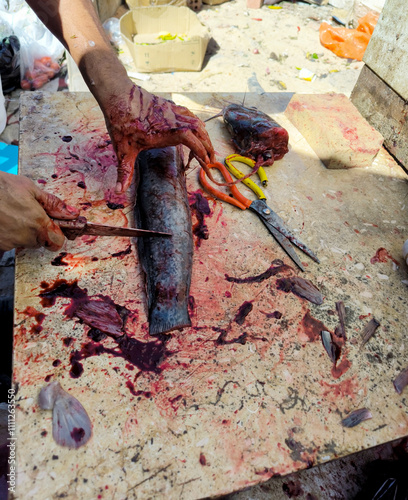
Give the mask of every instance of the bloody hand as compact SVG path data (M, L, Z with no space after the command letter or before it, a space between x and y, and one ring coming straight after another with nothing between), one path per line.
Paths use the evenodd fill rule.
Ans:
M0 251L7 251L17 247L35 248L42 246L52 251L56 251L60 249L65 241L65 237L60 229L48 216L60 219L75 219L78 215L77 209L68 206L59 198L39 188L28 178L0 172Z
M104 112L108 130L111 136L118 158L118 174L116 192L124 192L131 183L136 159L140 151L155 148L159 148L181 144L186 145L200 162L208 163L214 159L214 150L204 124L201 120L185 107L177 105L170 101L152 94L133 84L129 81L119 96L115 89L115 94L100 100L101 107Z

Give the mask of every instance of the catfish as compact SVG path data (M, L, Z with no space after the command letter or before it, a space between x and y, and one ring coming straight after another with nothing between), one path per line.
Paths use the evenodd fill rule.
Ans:
M135 210L135 217L141 229L156 230L172 233L172 238L152 237L138 238L138 254L145 276L148 309L149 331L150 335L165 334L173 330L191 326L188 308L188 302L190 290L193 258L193 245L192 222L186 185L185 169L181 146L142 151L138 157L138 166L139 180Z

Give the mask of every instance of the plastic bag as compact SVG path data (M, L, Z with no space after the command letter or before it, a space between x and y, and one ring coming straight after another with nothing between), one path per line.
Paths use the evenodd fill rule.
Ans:
M116 18L109 18L103 23L103 27L108 37L110 42L114 47L119 48L122 41L122 37L120 29L120 20Z
M357 29L351 29L339 27L334 27L325 22L322 23L319 30L321 44L340 57L358 60L361 61L379 17L379 13L370 12L359 20Z
M3 132L6 126L7 122L7 114L5 104L5 100L3 95L2 86L2 79L0 74L0 134Z
M26 3L21 0L8 0L6 5L3 0L0 0L0 15L11 27L13 34L17 36L20 42L20 71L21 87L26 90L31 89L37 89L41 87L59 73L60 67L58 62L62 57L64 53L64 47L58 40L44 25Z
M19 40L16 36L12 35L5 38L0 43L0 72L3 88L3 93L9 93L20 86L20 44Z

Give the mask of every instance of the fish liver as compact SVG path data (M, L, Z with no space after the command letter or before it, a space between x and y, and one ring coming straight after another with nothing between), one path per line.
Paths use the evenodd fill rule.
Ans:
M327 168L334 169L339 169L371 166L374 159L381 147L384 139L380 133L370 126L357 109L344 94L326 93L328 94L302 94L294 95L288 105L284 115L294 124Z

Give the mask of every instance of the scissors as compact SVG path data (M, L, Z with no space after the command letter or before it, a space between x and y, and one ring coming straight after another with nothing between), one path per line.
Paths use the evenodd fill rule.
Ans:
M228 186L231 192L232 196L218 190L211 185L206 177L205 170L201 167L199 175L200 182L207 191L219 199L235 206L242 210L249 209L257 215L272 235L278 242L295 264L304 272L304 268L292 245L296 246L316 262L321 263L314 252L296 238L283 221L266 203L266 198L262 190L251 180L247 178L242 181L257 195L258 200L252 201L241 194L236 185ZM218 161L207 166L219 170L226 182L235 182L226 168L230 168L234 176L240 178L245 175L232 165L232 161L241 161L253 167L256 163L252 160L238 155L231 155L225 160L227 167Z
M88 222L86 218L80 215L76 220L68 220L52 219L60 228L68 240L73 240L78 237L84 235L107 236L138 237L158 236L163 237L171 237L172 233L168 233L138 229L134 228L120 227L98 224Z

